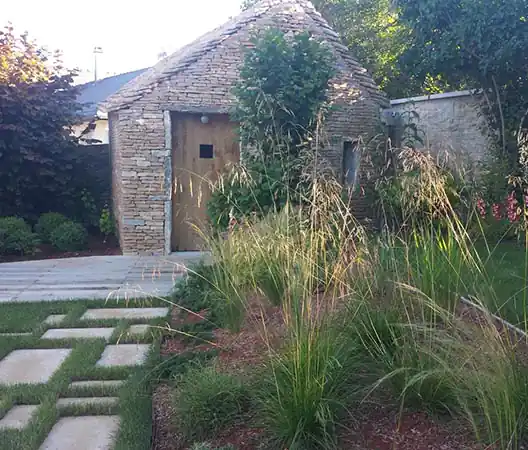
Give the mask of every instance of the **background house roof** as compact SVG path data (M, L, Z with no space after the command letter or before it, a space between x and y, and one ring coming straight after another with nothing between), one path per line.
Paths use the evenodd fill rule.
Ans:
M207 33L193 42L183 47L122 87L118 92L111 96L99 107L104 111L113 111L125 108L152 91L161 83L191 66L207 54L216 50L224 41L258 21L282 29L280 18L286 17L290 18L288 27L300 31L304 30L307 25L316 29L333 47L338 58L337 63L340 69L348 72L362 89L366 93L384 102L386 97L381 93L371 77L367 72L352 56L347 47L343 45L339 36L316 10L309 0L261 0L251 7L219 27ZM209 86L204 86L204 90L208 90Z
M80 92L77 98L77 102L83 105L80 113L82 117L94 117L97 112L97 105L105 100L120 89L124 85L146 71L148 69L144 68L138 70L120 74L84 84L78 86Z

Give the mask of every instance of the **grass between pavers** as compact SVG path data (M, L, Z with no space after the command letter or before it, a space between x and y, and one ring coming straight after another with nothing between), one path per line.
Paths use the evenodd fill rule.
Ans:
M72 352L48 382L42 385L0 386L0 419L15 405L35 404L40 406L30 424L23 430L0 430L0 450L37 450L53 426L61 416L120 414L121 420L120 429L116 443L115 450L145 450L151 447L151 394L156 368L159 363L159 346L162 328L166 325L167 318L158 318L150 320L114 320L80 321L81 315L89 308L142 307L168 306L162 299L146 302L142 299L136 302L113 302L83 300L0 305L0 331L5 332L32 332L32 336L0 336L0 359L16 349L72 348ZM126 343L152 343L146 364L136 367L99 367L95 365L107 344ZM82 328L111 326L116 328L108 343L103 339L76 339L44 340L39 338L48 328ZM74 406L57 410L56 403L58 398L75 397L119 396L119 407L98 405ZM125 384L116 388L87 387L70 389L69 384L74 381L99 380L116 380L127 379ZM146 323L153 326L145 336L127 336L126 329L134 323ZM59 325L50 326L42 323L49 314L67 314L66 319Z

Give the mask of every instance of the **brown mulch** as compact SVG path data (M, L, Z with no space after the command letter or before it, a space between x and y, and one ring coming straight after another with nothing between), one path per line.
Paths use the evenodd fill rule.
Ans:
M484 450L483 444L476 444L471 435L471 431L463 427L457 422L451 420L435 418L424 412L405 411L400 413L397 408L370 404L353 411L348 428L344 427L339 436L339 448L345 450L459 450Z
M71 258L76 257L99 256L121 255L122 253L116 238L114 237L109 237L105 242L103 236L89 236L86 250L75 252L60 252L51 245L49 244L41 244L37 246L36 253L32 255L26 255L4 256L0 257L0 263L5 262L14 262L38 260Z
M215 340L220 351L218 363L221 370L238 373L260 366L268 359L270 352L278 348L285 333L285 327L283 315L280 308L266 305L256 296L250 301L246 317L239 332L234 333L226 329L218 329L214 331Z
M170 385L164 384L157 386L153 394L152 401L152 411L153 433L151 450L173 450L179 447L180 443L180 438L173 424L174 410L172 396L173 389Z

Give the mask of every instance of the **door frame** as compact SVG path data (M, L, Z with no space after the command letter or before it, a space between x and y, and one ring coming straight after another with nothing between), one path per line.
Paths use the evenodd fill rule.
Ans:
M164 166L164 184L163 188L165 201L164 204L164 254L169 256L172 252L171 242L172 238L172 198L173 184L172 161L172 133L171 110L164 110L163 112L165 148Z

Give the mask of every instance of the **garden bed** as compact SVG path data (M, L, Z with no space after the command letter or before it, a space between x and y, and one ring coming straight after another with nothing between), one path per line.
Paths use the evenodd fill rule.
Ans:
M482 450L482 444L475 442L471 429L446 415L436 415L414 409L402 408L395 398L374 396L362 402L344 416L337 430L337 449L348 450L458 450L462 448L469 450ZM274 348L280 348L280 336L284 334L284 323L280 308L266 306L253 298L240 331L236 332L218 328L211 330L212 341L197 342L185 335L173 334L164 338L160 352L167 358L184 355L185 362L193 358L201 360L200 353L209 351L214 347L217 351L215 366L222 372L242 377L264 368L270 348L270 339L274 341ZM181 435L175 422L177 411L174 397L178 382L170 381L158 385L153 396L153 441L152 450L193 450L192 444ZM259 422L252 409L231 424L219 430L206 441L212 449L224 449L247 450L276 448L269 443L269 435ZM206 323L207 310L202 310L194 314L180 311L176 306L173 311L171 327L175 330Z
M67 252L61 252L49 244L39 244L34 254L18 255L0 256L0 263L5 262L13 262L39 260L69 258L78 257L101 256L122 255L117 239L112 235L105 240L103 236L89 236L87 242L86 249L81 251Z

